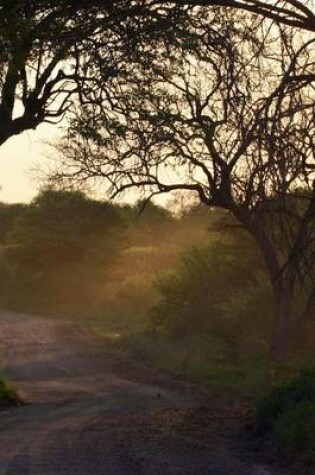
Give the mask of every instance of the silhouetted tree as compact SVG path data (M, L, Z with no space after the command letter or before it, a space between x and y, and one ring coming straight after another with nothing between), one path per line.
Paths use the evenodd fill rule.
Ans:
M0 6L0 22L1 26L0 49L0 145L12 136L29 129L34 129L43 122L57 122L76 105L93 104L97 113L103 100L107 95L107 84L118 75L125 75L125 63L139 60L138 53L143 54L144 45L150 46L153 40L168 41L169 45L175 43L182 34L187 34L186 25L187 16L191 12L202 11L205 15L213 6L244 10L258 14L265 18L301 29L315 31L315 17L310 4L297 0L284 0L280 2L224 0L175 0L171 2L152 0L119 0L115 1L85 0L74 1L70 0L45 1L41 0L4 0Z
M276 22L292 26L299 29L303 29L314 32L315 30L315 21L314 6L312 1L291 0L273 1L260 0L260 1L245 0L241 1L237 0L173 0L171 3L182 6L186 5L191 7L195 6L208 7L224 7L228 9L233 9L242 10L260 15L264 18L272 20ZM160 3L165 4L169 2L165 0Z
M64 146L63 172L55 174L55 179L82 181L104 179L112 197L137 187L149 196L179 190L194 193L207 207L218 207L228 210L254 238L261 251L274 293L275 313L275 330L273 350L278 360L287 356L292 321L291 304L300 271L310 266L309 254L313 238L312 221L315 207L314 184L314 135L315 131L313 91L307 77L312 73L313 40L303 44L290 30L273 27L269 34L254 37L248 30L248 17L228 15L225 10L216 10L212 15L194 16L192 28L198 39L193 48L168 51L151 48L151 64L141 66L134 72L133 80L126 83L120 77L112 83L105 116L98 124L94 122L94 114L88 111L76 124L83 137L78 136ZM87 132L92 126L97 128L97 140ZM252 33L256 22L252 17Z
M1 269L7 270L9 285L6 296L9 305L22 310L30 310L44 312L76 314L100 306L101 289L109 275L108 268L117 255L125 240L124 234L125 226L118 207L87 198L82 192L46 190L39 194L30 205L25 206L22 213L16 217L7 234L5 246L2 247L1 262Z
M34 129L43 122L58 122L71 110L88 103L98 109L106 95L108 81L119 75L124 75L125 64L137 60L136 56L137 48L155 39L162 32L169 31L178 10L169 6L161 7L153 1L136 1L64 0L45 1L41 0L3 0L0 7L0 146L12 136L29 129Z

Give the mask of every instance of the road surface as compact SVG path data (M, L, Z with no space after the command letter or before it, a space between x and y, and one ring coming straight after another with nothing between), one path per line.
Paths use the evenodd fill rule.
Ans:
M0 312L0 341L2 365L6 373L16 386L27 404L21 407L2 411L0 415L0 475L228 475L286 475L261 466L233 449L226 438L217 429L220 425L220 411L209 407L208 397L189 384L156 372L106 348L104 344L92 334L73 325L28 315Z

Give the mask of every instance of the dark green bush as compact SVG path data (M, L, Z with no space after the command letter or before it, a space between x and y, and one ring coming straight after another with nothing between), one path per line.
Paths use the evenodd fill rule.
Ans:
M289 409L285 412L279 415L275 421L273 431L274 435L284 449L291 452L297 451L300 452L306 452L309 454L315 454L315 402L310 402L304 401L299 403L294 407Z
M295 451L302 452L313 459L315 455L315 369L308 369L302 371L296 376L289 381L273 389L269 395L258 404L256 415L256 422L259 432L268 433L274 437L281 447L291 452Z
M3 406L15 406L19 404L20 402L19 398L14 387L3 378L0 378L0 407Z
M275 421L283 414L293 409L300 403L315 403L315 370L311 369L300 371L300 374L285 383L275 387L267 397L261 401L258 405L256 416L259 427L268 429L274 426Z

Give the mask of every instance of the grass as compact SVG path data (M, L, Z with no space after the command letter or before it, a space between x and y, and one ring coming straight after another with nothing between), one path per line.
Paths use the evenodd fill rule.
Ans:
M261 394L266 392L267 383L266 370L262 365L255 365L247 363L239 364L234 364L226 362L217 363L213 362L200 362L196 364L189 364L186 371L188 378L204 386L213 394L229 393L241 396L244 395L249 395L253 397L257 397Z
M145 361L154 368L185 377L209 390L213 394L234 394L238 396L249 396L257 398L266 393L269 385L269 369L265 363L255 361L233 362L227 359L221 358L220 350L218 346L213 350L214 346L207 339L200 336L186 340L175 341L166 337L157 336L153 333L147 332L132 332L115 339L114 344L120 349L128 353L133 357L141 361Z
M122 340L129 337L130 334L141 334L147 326L144 318L142 315L121 313L112 313L108 312L107 314L103 314L103 313L90 316L87 318L79 318L73 319L74 323L84 328L87 328L93 332L98 336L109 342Z

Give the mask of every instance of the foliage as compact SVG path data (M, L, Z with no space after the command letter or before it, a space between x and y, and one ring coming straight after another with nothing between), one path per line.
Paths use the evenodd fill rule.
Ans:
M294 407L286 411L282 414L278 416L275 422L273 432L275 437L284 449L286 449L289 453L296 452L303 452L309 460L315 461L315 401L310 402L301 402Z
M150 308L157 300L157 290L152 284L158 274L165 271L169 271L177 261L179 256L187 246L196 243L208 238L208 217L192 225L192 221L173 217L170 212L150 202L140 214L139 202L133 207L123 207L122 212L127 225L126 236L127 244L120 252L110 269L111 277L104 290L107 294L110 312L118 315L118 320L123 318L124 322L129 319L133 320L133 316L138 316L137 320L142 320L145 327L147 321L147 314ZM172 235L172 242L169 241ZM132 272L127 271L132 268Z
M78 134L63 143L61 148L63 155L52 180L75 184L98 180L104 183L109 195L113 197L136 189L147 196L176 191L192 193L206 206L219 208L231 212L236 220L251 234L264 257L265 268L273 291L275 328L272 346L276 358L284 360L288 356L291 325L291 301L299 282L313 282L313 260L307 257L314 252L314 169L308 158L314 156L310 138L315 132L312 86L312 62L315 40L305 41L304 36L296 37L290 29L275 25L262 34L261 20L221 9L208 10L200 8L191 10L187 41L177 43L170 49L161 43L153 45L148 52L150 60L130 67L128 80L119 76L112 82L103 114L96 118L94 108L87 106L75 125ZM303 188L305 207L300 207L301 197L296 194L297 187ZM97 126L97 140L92 133L86 133L86 128L94 130Z
M23 212L26 206L22 204L12 204L0 203L0 225L1 231L0 240L0 244L5 244L8 234L11 230L16 220Z
M21 402L20 401L15 389L14 388L7 380L2 377L0 379L0 407L3 406L13 406L17 405Z
M156 291L151 284L156 272L168 270L188 243L197 242L207 236L207 219L192 226L186 221L175 218L165 209L153 204L148 204L140 214L140 204L119 206L91 199L80 192L44 190L28 205L1 205L0 210L0 221L3 231L0 247L0 303L2 307L18 310L84 319L109 321L106 315L125 324L129 321L143 319L147 311L156 301ZM167 239L172 234L174 241L171 245Z
M268 284L264 278L260 258L251 240L241 231L236 232L231 236L223 235L219 238L214 238L209 244L193 248L185 253L174 271L160 276L156 283L161 298L151 311L153 325L157 332L168 335L174 338L192 338L197 335L208 335L213 338L208 343L208 347L217 348L217 359L220 355L240 357L243 352L248 355L254 350L257 354L266 351L269 332L271 305L268 306Z
M261 1L258 3L252 4L249 0L241 1L237 0L232 3L226 4L230 7L256 13L267 19L295 27L297 29L301 28L310 31L315 31L315 16L310 2L302 2L301 0L293 1L292 0L279 2L267 1ZM199 3L209 7L222 5L221 0L205 0ZM190 0L173 0L181 5L186 3L190 4Z
M154 367L186 378L206 388L213 394L218 395L228 394L252 396L257 397L266 390L266 376L265 361L251 358L243 361L237 361L234 357L226 358L226 349L224 345L213 337L201 332L196 335L191 335L185 338L174 338L168 335L162 335L149 330L144 331L143 327L135 331L129 332L121 338L116 338L115 345L127 352L140 361L145 361Z
M34 0L1 1L0 10L1 36L0 41L0 146L12 136L29 129L34 129L43 122L56 123L71 112L71 117L87 104L93 105L96 114L100 113L106 92L112 80L119 75L125 75L127 63L137 62L137 51L156 40L161 40L161 36L173 38L176 27L175 18L184 20L186 9L179 10L170 5L160 6L151 1L121 0L115 2L56 0L52 1ZM97 141L97 130L86 127L85 132L89 131Z
M269 396L261 401L257 409L257 413L256 417L258 425L270 428L278 417L285 412L294 408L301 403L310 403L315 401L315 370L304 370L297 376L293 377L288 381L282 382L273 388Z
M79 192L68 192L47 190L42 193L14 219L10 230L7 234L5 244L2 248L1 273L6 283L1 297L7 305L24 310L31 310L39 312L56 313L65 312L70 315L74 311L85 311L100 303L100 280L122 245L124 225L118 209L104 203L89 199Z
M113 228L122 227L122 222L116 210L110 205L86 198L81 192L53 191L49 190L41 193L25 211L16 222L8 238L10 242L14 247L13 254L18 254L19 262L35 269L39 266L48 268L58 263L74 262L88 253L90 258L95 252L101 239L103 241L102 245L108 245ZM111 246L115 247L115 240L111 240ZM119 234L114 238L119 242Z
M259 403L256 412L256 423L258 431L271 433L281 446L289 452L295 451L304 453L309 458L315 459L315 369L303 369L298 375L293 377L288 381L280 383L272 390L268 396Z

